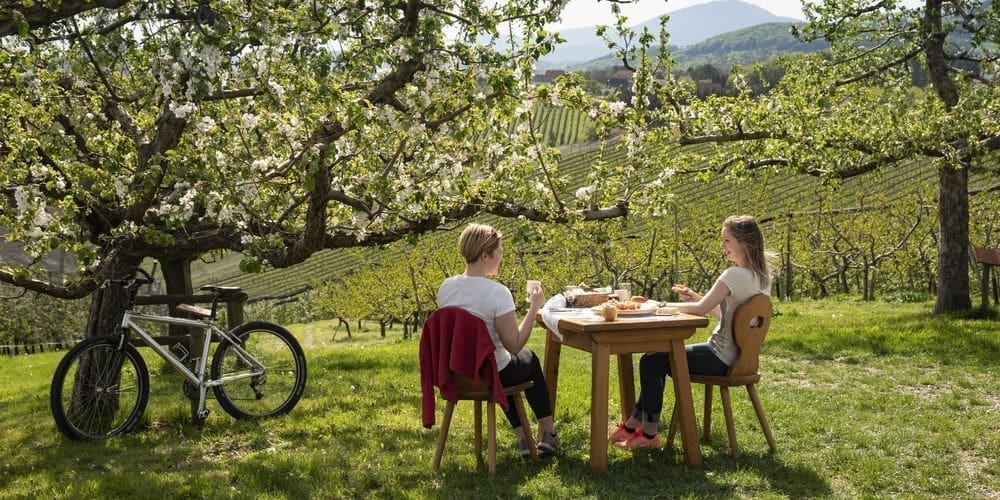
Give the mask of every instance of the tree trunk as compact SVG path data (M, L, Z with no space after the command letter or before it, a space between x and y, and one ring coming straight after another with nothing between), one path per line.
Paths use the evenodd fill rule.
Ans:
M971 309L969 270L969 203L967 191L968 170L945 167L939 171L939 197L938 212L940 236L938 242L939 261L937 295L934 311L936 313Z
M91 297L86 330L86 337L115 334L120 326L129 293L121 286L113 285L105 288L98 288ZM134 274L134 269L142 262L138 259L117 259L112 257L108 265L110 271L108 275L115 278L130 277Z
M946 165L939 170L939 196L938 213L940 236L938 244L939 262L937 296L934 313L971 309L968 271L969 261L969 229L968 172L966 168L958 169ZM942 27L942 0L926 0L923 23L923 29L926 35L925 50L929 78L939 98L949 110L955 107L960 99L958 89L951 77L944 49L946 40Z
M128 299L128 291L121 286L112 285L104 288L98 288L92 295L86 330L88 337L115 334L121 326L121 322ZM74 383L70 404L71 408L84 405L86 401L97 399L101 401L101 415L107 416L117 411L118 402L116 398L94 398L93 394L97 385L94 381L98 378L99 368L113 361L103 356L86 356L81 359ZM114 278L130 277L134 274L134 270L140 263L141 259L117 258L111 256L107 261L110 276ZM106 387L111 381L102 380L101 384Z
M164 258L160 260L162 272L166 288L166 294L171 295L193 295L193 290L191 276L191 259L186 258L168 260ZM188 328L177 325L169 325L169 335L185 335L189 333ZM171 316L180 317L184 315L174 310L178 304L171 303L167 305L168 310L167 314Z

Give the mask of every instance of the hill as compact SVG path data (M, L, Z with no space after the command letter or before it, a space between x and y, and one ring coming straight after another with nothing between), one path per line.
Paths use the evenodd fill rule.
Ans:
M671 47L677 70L707 64L726 69L736 64L745 65L763 62L785 54L813 52L829 49L829 45L826 41L802 42L791 34L788 23L766 23L722 34L686 47ZM576 71L595 71L606 70L616 65L620 65L620 59L610 54L572 67Z
M937 185L937 172L930 159L908 163L898 167L842 181L834 194L834 205L821 207L822 194L827 188L823 181L812 176L780 173L765 174L750 182L732 182L721 179L708 183L693 177L677 177L663 188L675 194L678 203L691 206L717 206L723 203L731 204L734 213L752 213L765 224L793 213L802 213L821 208L828 210L856 207L860 199L878 192L886 203L910 197L914 191L935 189ZM372 249L338 249L319 252L303 263L288 269L268 269L260 274L241 274L238 268L239 255L230 255L214 263L203 263L191 271L196 286L207 283L242 286L254 300L266 296L283 296L324 280L341 278L355 269L367 258L390 258L399 248L389 247L387 251ZM558 175L578 179L584 179L597 155L596 144L589 147L574 147L565 150ZM970 175L969 193L982 193L990 187L994 189L1000 180L997 176L980 172ZM627 160L621 147L604 159L611 164ZM681 221L681 224L699 225L705 221ZM423 237L440 238L444 233L431 233ZM685 147L696 150L712 147L707 145ZM679 150L667 148L664 155L675 154Z
M671 37L671 44L678 47L683 47L695 44L721 34L767 23L787 24L799 20L775 15L760 7L737 0L716 0L716 1L685 8L668 13L669 17L666 27ZM561 30L560 34L566 41L549 54L541 59L537 65L539 69L565 69L593 59L595 54L609 54L606 42L596 35L594 27ZM649 28L654 33L659 33L659 17L631 26L638 34L645 28ZM615 38L620 44L621 38Z

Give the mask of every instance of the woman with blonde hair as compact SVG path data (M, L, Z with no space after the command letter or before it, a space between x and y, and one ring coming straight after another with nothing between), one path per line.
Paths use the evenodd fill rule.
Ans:
M764 246L763 235L756 221L751 216L730 216L723 223L721 234L721 248L726 258L735 264L724 271L706 295L701 296L682 284L672 288L678 293L684 302L666 305L676 306L680 312L698 315L711 314L721 319L706 343L687 345L685 349L689 371L693 374L724 376L737 356L737 346L733 338L732 327L733 315L737 307L756 294L770 295L771 272ZM640 358L640 393L630 418L625 422L619 424L609 437L609 441L621 449L660 448L658 428L666 379L670 371L667 353L647 353Z
M533 386L524 393L542 431L542 438L538 445L539 456L550 456L560 451L559 441L556 435L547 385L537 356L525 346L533 328L536 315L546 300L540 288L531 290L528 295L529 309L524 317L518 322L513 296L507 287L489 278L497 274L503 258L502 234L489 225L472 223L462 231L459 240L459 249L467 264L464 274L447 277L438 288L437 307L460 307L483 320L495 347L494 354L502 385L506 387L532 380ZM521 455L527 457L526 427L519 419L512 400L508 399L509 407L505 414L520 440Z

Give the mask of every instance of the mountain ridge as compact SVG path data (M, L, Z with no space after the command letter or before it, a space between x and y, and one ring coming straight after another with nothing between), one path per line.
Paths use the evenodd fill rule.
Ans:
M824 39L807 43L797 39L792 35L787 25L783 23L765 23L721 34L682 48L671 46L672 55L675 61L675 68L679 69L702 64L710 64L722 68L727 68L735 64L744 65L761 62L783 54L811 52L829 49L829 45ZM568 69L574 71L593 71L605 70L622 62L612 54L608 54L583 63L572 65ZM655 46L651 48L655 55L660 46Z
M717 0L684 8L664 14L670 16L666 27L670 35L671 45L682 47L695 44L721 34L766 23L784 23L801 22L801 20L776 15L765 9L739 0ZM596 35L596 27L567 29L560 31L560 36L567 41L538 61L538 69L563 69L589 61L611 52L604 40ZM631 26L636 33L641 33L645 27L654 32L659 32L659 17L655 17ZM614 35L614 40L621 44L621 38Z

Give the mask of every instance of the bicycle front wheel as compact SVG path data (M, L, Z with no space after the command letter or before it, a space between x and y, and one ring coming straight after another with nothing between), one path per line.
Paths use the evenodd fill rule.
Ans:
M306 380L306 362L302 349L290 332L277 325L264 322L250 322L236 328L231 333L236 339L238 347L227 340L222 341L216 350L212 364L212 379L217 380L244 375L253 371L253 367L246 355L250 355L263 366L263 372L252 376L236 379L213 388L218 402L225 411L235 418L264 418L287 413L296 405L302 395Z
M119 337L92 337L79 343L66 354L56 369L50 389L50 406L53 417L60 431L70 439L79 440L99 440L130 431L137 425L148 401L149 387L148 372L144 361L136 349L127 342L119 348Z

